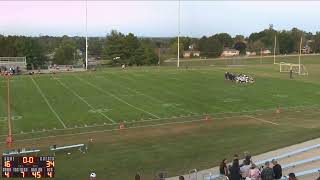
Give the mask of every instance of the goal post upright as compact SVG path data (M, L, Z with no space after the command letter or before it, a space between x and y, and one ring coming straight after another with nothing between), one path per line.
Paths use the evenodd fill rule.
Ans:
M276 43L276 36L275 34L274 41L274 65L275 63L275 58L277 57L275 57Z
M299 54L299 74L301 74L301 58L302 44L302 35L300 41Z

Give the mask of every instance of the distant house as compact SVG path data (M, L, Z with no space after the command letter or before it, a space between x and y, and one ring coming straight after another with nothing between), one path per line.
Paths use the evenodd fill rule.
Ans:
M254 52L246 51L246 55L249 56L256 56L256 52Z
M224 49L221 55L221 57L226 57L239 56L240 51L235 49Z
M267 49L265 50L264 50L261 52L263 56L264 55L270 55L271 53L271 51Z
M200 55L200 51L184 51L183 53L183 57L186 58L195 57L199 57Z

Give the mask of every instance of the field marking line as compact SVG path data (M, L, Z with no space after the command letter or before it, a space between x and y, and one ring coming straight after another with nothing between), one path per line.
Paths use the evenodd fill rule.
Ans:
M173 95L174 96L179 96L179 97L188 101L191 102L201 105L206 104L207 107L208 103L206 103L203 101L197 99L191 98L189 97L191 96L182 96L178 93L179 94L175 94L169 91L166 92L169 93ZM175 84L171 85L170 86L171 90L174 85L176 87L174 88L178 90L178 91L184 88L182 85L183 83L184 85L184 81L179 79L179 81L182 81L182 83L175 83L173 82ZM199 91L201 94L201 91L200 91L196 89L191 89L190 91L196 92L195 93L195 94L199 94ZM208 106L213 107L217 110L224 110L224 109L217 106L210 106L210 105ZM149 80L153 81L155 80L154 78L150 78L148 76L144 76L149 78ZM134 76L136 76L136 74L132 73L130 73ZM201 83L197 83L202 85L204 84ZM159 79L159 77L156 78ZM168 82L169 82L169 81L165 81ZM194 94L190 94L193 95L194 95ZM195 84L194 82L193 84ZM173 81L170 81L171 82Z
M162 101L149 95L143 93L137 90L127 87L123 85L118 85L124 87L129 90L137 94L137 95L141 95L153 100L159 102L157 103L161 103L163 104L167 102L163 101ZM173 108L181 110L188 113L195 114L194 112L187 110L184 109L176 106L175 104L173 107ZM129 78L121 77L120 78L128 80L130 80ZM104 76L102 76L106 79L110 81L109 79Z
M91 86L104 93L105 93L110 96L127 105L137 110L141 111L150 115L156 118L160 119L160 117L143 109L142 109L131 104L119 97L110 92L100 88L100 87L97 86L76 76L73 77L75 77L81 81L86 83Z
M68 86L62 82L58 79L54 79L58 82L59 82L60 85L67 89L71 92L83 102L89 107L94 110L98 110L95 108L82 97L72 89ZM115 123L115 121L111 118L99 111L97 111L98 113L113 123Z
M278 108L271 108L269 109L259 109L251 111L239 111L235 112L215 113L206 113L207 115L211 115L216 119L225 119L230 118L243 117L247 115L240 114L243 113L247 113L266 112L275 110ZM128 123L128 124L140 122L148 122L159 121L168 119L187 118L192 118L201 117L204 115L198 114L196 115L183 115L176 117L168 117L157 119L139 120L135 120L135 122L125 122ZM69 128L64 129L46 130L49 131L54 131L67 130L80 129L96 127L103 126L119 124L121 123L113 123L115 124L98 125L94 125L85 127ZM310 105L306 106L296 106L286 107L284 108L289 109L291 110L297 108L317 108L320 106L318 105ZM238 114L236 113L240 113L239 115L234 115L222 117L215 117L215 115L235 114ZM32 134L41 133L44 131L36 131L34 132L26 132L22 134ZM21 135L21 133L16 133L12 135ZM0 135L0 137L4 137L8 135Z
M276 126L280 125L280 124L266 120L259 118L253 117L255 116L246 115L246 117L247 117L263 122L273 124L274 125L278 125Z
M114 129L112 129L102 130L92 131L77 133L64 134L58 135L49 136L43 137L33 138L25 139L15 140L15 142L24 141L28 141L44 139L51 138L62 137L69 136L82 135L87 134L98 133L107 132L120 131L120 129L118 128ZM132 127L128 127L123 130L130 129L136 129L140 128L153 127L169 125L176 124L183 124L197 122L205 121L205 119L201 118L202 119L198 119L186 121L172 122L157 124L145 125ZM0 144L5 144L5 142L0 142ZM225 119L229 117L224 117L226 118L222 118L220 119ZM241 117L243 117L242 115Z
M49 108L55 116L60 122L64 128L68 128L67 127L63 121L53 108L44 94L39 86L33 78L34 77L30 77L33 83L37 89L39 93L42 97L48 106Z

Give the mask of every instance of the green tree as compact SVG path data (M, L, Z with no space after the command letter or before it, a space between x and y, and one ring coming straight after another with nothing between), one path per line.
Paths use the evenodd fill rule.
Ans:
M73 64L75 59L76 59L76 47L74 43L66 39L63 41L62 41L61 45L56 49L53 61L55 64L64 65L69 65Z
M240 55L245 55L246 53L246 43L242 42L243 41L239 41L235 43L234 47L235 49L240 51Z

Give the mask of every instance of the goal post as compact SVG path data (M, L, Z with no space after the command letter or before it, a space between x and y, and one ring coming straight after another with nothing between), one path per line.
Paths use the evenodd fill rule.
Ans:
M308 72L306 67L302 64L295 64L282 62L278 65L280 65L280 72L290 72L292 69L292 72L300 75L308 75Z
M4 66L8 68L10 66L14 67L19 66L21 68L25 68L27 64L26 61L26 57L0 57L0 66Z

